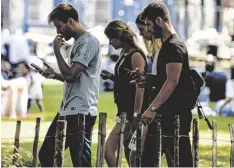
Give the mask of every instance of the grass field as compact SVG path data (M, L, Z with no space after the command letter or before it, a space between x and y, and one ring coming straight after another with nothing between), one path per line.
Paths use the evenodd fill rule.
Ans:
M44 85L44 99L45 107L46 111L44 113L40 113L35 103L31 109L30 108L29 114L34 117L27 119L21 119L25 122L29 122L31 121L35 122L35 118L39 116L44 120L41 121L51 121L55 115L57 111L61 101L62 97L62 85ZM113 100L113 92L102 92L99 99L98 110L100 112L107 112L107 129L111 129L113 126L116 113L116 107ZM211 167L212 148L210 143L208 146L200 145L200 167ZM228 146L218 146L218 167L226 167L230 166L229 158L230 154L230 145ZM218 132L219 134L220 132L229 133L228 126L229 123L234 123L234 119L230 117L207 117L211 120L209 121L216 120ZM29 155L32 151L31 151L33 144L32 142L20 143L20 153L25 160L33 160ZM12 143L4 142L1 149L2 157L11 155L13 147L12 148ZM70 159L69 150L67 150L65 155L64 166L69 167L73 165ZM97 144L93 144L92 149L92 165L95 166ZM199 127L201 132L209 131L205 121L200 120L200 125ZM123 161L122 167L126 167L127 166L125 158ZM165 159L162 159L162 166L166 166ZM2 119L2 122L11 121L16 121L14 120ZM98 126L98 122L97 120L95 127L96 129ZM40 141L39 148L41 144ZM30 153L25 153L27 151Z
M217 152L217 167L230 167L230 146L219 146ZM207 146L200 145L200 162L199 160L200 167L211 167L212 165L212 149L211 145ZM24 159L26 161L32 161L32 156L28 153L32 153L32 149L33 143L23 143L20 147L19 151L21 155ZM7 143L3 143L2 146L2 158L4 158L4 156L8 157L12 154L12 150L13 148L12 144ZM66 150L64 158L64 166L67 167L72 167L72 162L71 162L69 150ZM97 144L92 144L92 166L96 166L96 160ZM163 155L161 166L166 168L167 164L165 159ZM122 163L122 167L126 167L128 166L126 161L123 157ZM39 146L40 147L41 146L41 142L40 141ZM106 163L105 162L105 167L107 167Z
M39 112L39 110L35 103L31 109L30 108L29 114L33 115L35 117L26 119L21 119L25 122L26 121L34 121L37 116L41 117L44 121L52 121L55 115L58 110L62 97L62 85L45 85L43 90L44 94L44 98L45 110L46 110L43 114ZM101 92L100 95L98 106L98 111L101 112L106 112L108 117L107 118L107 129L111 129L113 127L115 115L116 115L116 106L114 103L113 96L113 92ZM228 127L228 123L234 123L234 118L232 117L222 117L216 116L218 117L208 117L211 122L213 121L211 120L216 120L218 132L224 132L228 133L229 132ZM200 131L209 131L205 121L204 120L200 120L199 125L200 123ZM13 121L15 120L2 119L2 121ZM95 128L97 128L98 124L97 125L96 123ZM193 116L196 117L198 116Z

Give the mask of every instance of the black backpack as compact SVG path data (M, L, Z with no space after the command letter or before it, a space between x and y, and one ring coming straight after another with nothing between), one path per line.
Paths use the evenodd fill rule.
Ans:
M192 85L190 94L190 96L191 94L190 99L191 97L190 102L191 103L190 106L192 110L193 108L197 107L198 115L200 119L202 119L204 118L205 122L206 121L209 128L210 129L212 130L213 128L208 119L205 115L201 105L198 99L198 98L200 94L202 86L203 88L204 83L205 83L203 79L197 71L193 69L190 69L189 74L190 72L190 77Z
M191 102L190 107L191 109L195 108L198 104L198 98L200 94L201 90L202 86L203 88L204 83L205 83L203 79L197 71L193 69L190 69L189 72L190 80L192 81L190 81L192 85L190 88L191 89L190 94L191 94L190 97L191 95L190 104Z

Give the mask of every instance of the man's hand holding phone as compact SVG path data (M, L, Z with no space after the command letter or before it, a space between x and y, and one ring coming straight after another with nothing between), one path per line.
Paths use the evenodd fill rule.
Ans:
M145 75L142 71L141 72L139 68L134 69L136 70L131 71L127 69L124 69L128 72L126 73L129 73L132 79L133 80L129 83L135 84L139 87L143 87L141 88L145 87L146 81Z
M32 63L31 66L33 66L40 74L46 78L50 79L54 79L55 77L55 71L47 64L49 63L47 63L42 59L41 59L43 63L47 68L45 69L40 68L40 67L35 64Z
M55 79L56 73L55 75L55 71L50 67L49 69L48 67L44 70L46 71L46 75L45 76L43 75L45 77L49 79Z
M56 74L52 67L43 59L41 59L43 63L43 65L47 66L46 67L45 72L46 70L46 76L43 76L49 79L54 79L55 78L55 74Z

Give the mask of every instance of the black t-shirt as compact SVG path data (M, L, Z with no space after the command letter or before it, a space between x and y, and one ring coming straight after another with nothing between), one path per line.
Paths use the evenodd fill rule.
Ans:
M231 68L231 78L233 81L234 77L234 64Z
M189 87L191 86L189 78L189 69L188 54L187 49L184 43L180 37L176 34L173 34L164 42L158 56L157 69L158 91L161 89L167 78L166 69L166 65L169 63L182 63L182 69L179 80L178 84L172 93L167 100L163 104L160 109L163 109L163 111L167 111L167 113L180 114L180 111L188 110L190 108L187 105L186 101L188 98Z

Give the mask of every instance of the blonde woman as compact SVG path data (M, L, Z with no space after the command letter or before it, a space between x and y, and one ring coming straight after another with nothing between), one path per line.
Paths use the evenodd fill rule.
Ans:
M143 39L145 44L145 46L148 52L151 56L153 61L152 70L152 74L155 75L157 74L157 57L159 52L162 45L162 43L161 39L155 39L154 36L151 35L153 34L148 32L148 28L144 20L141 19L141 12L137 17L135 22L139 31L139 32Z
M116 167L117 160L116 159L115 153L118 149L120 129L120 121L119 117L122 112L127 112L127 121L124 133L124 142L125 156L129 164L129 156L130 150L128 146L132 133L136 126L136 119L138 114L144 111L148 104L147 97L144 88L139 88L135 85L131 84L130 82L132 78L126 71L125 69L133 70L138 67L141 72L146 73L147 69L147 63L146 58L144 54L141 49L137 46L134 40L135 34L131 28L124 22L120 20L111 21L106 27L105 32L106 36L108 37L112 46L116 49L122 49L120 56L115 66L115 73L113 74L107 71L103 70L101 75L103 79L109 79L113 80L114 84L114 96L115 102L117 106L118 111L116 119L116 123L109 136L106 142L105 147L105 159L109 167Z
M161 39L155 39L153 35L152 37L152 33L149 33L145 21L141 19L141 12L137 17L135 22L140 34L142 37L145 44L145 46L148 52L152 59L151 59L153 62L152 69L152 73L150 74L157 75L157 62L158 54L162 45L162 43ZM135 151L132 150L130 154L131 166L134 167L136 166L135 158L136 154ZM146 135L148 128L147 126L143 126L142 143L142 148L144 148L144 144ZM151 92L151 96L149 97L154 97L154 93ZM130 146L133 145L135 146L137 144L130 144ZM148 101L151 102L151 100Z

